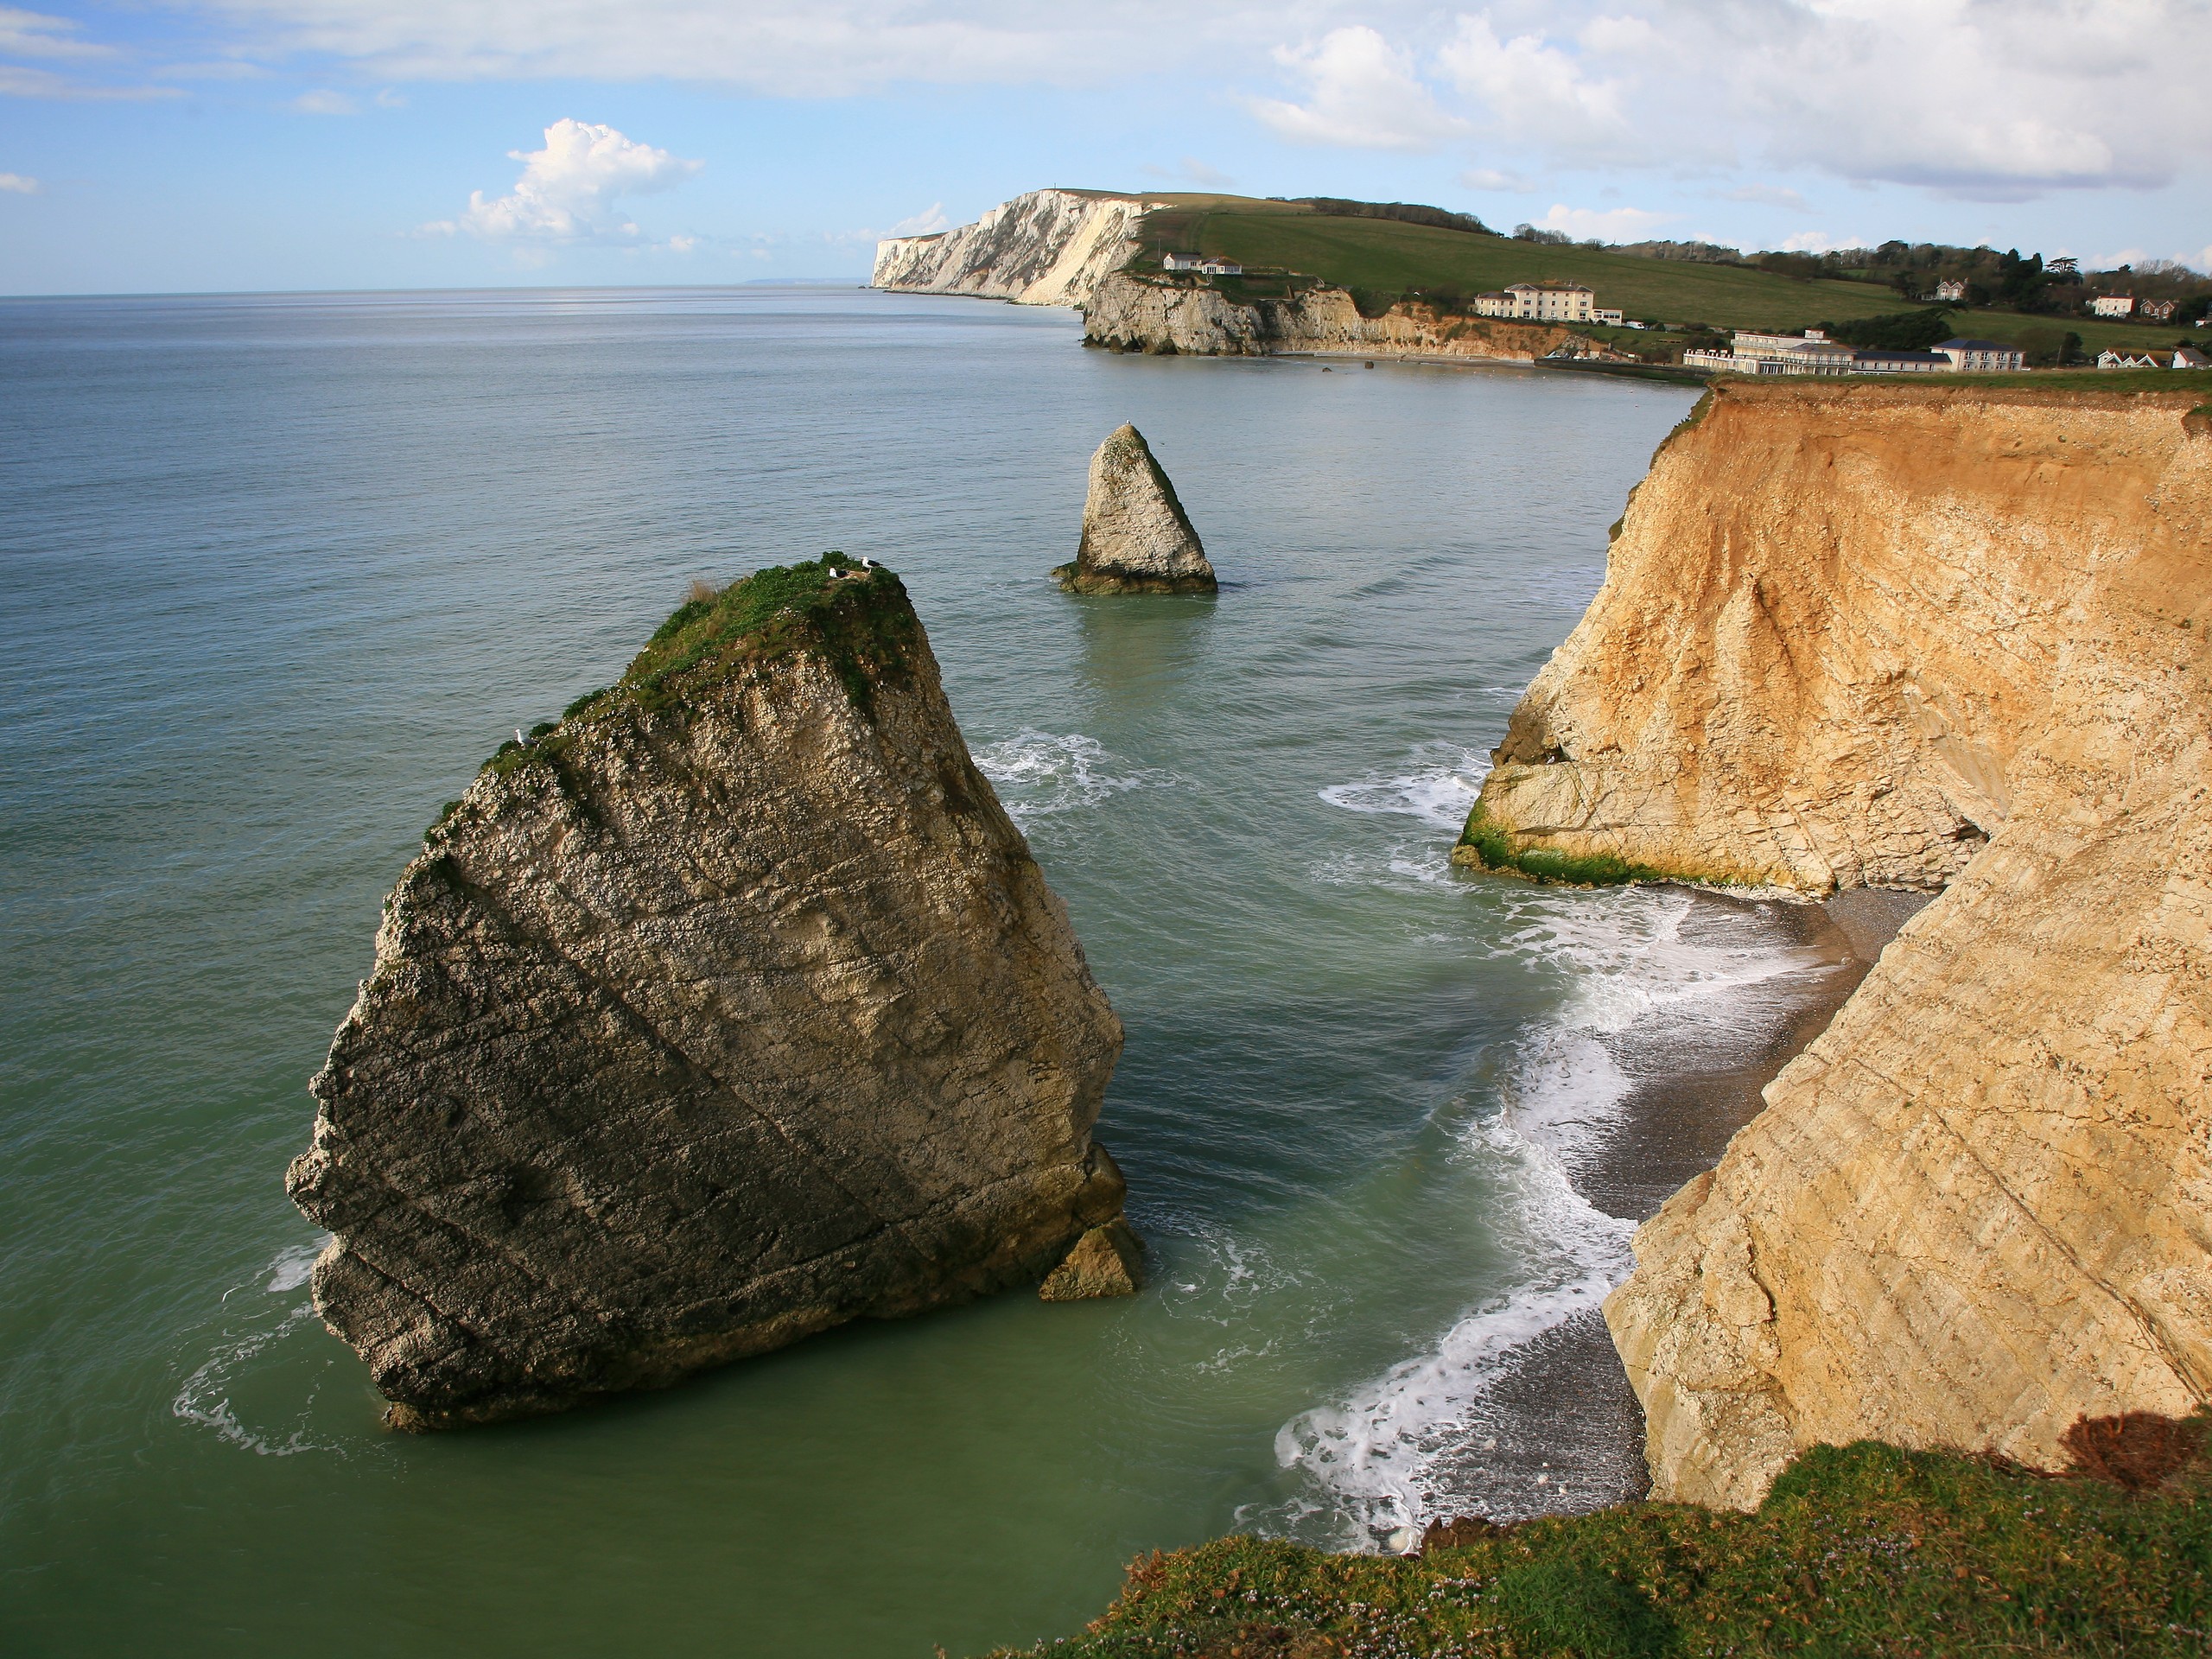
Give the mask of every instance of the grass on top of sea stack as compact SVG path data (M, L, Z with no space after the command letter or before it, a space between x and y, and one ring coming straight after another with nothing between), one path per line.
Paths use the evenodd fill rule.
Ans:
M1086 1659L1421 1659L1808 1655L1916 1659L1972 1653L2062 1654L2134 1658L2212 1651L2212 1483L2202 1454L2206 1421L2121 1421L2164 1437L2171 1456L2101 1459L2088 1440L2076 1454L2103 1476L2047 1477L1986 1458L1908 1452L1870 1441L1807 1452L1754 1514L1717 1513L1684 1505L1635 1503L1580 1516L1491 1528L1465 1522L1414 1558L1335 1555L1283 1542L1233 1537L1135 1561L1119 1599L1086 1633L1020 1651Z
M737 670L804 647L818 651L829 660L857 708L870 714L877 680L906 675L923 635L902 582L888 568L867 565L834 550L814 561L765 569L722 588L696 581L685 601L657 630L617 683L572 701L557 721L541 721L524 739L505 741L479 770L504 775L543 762L557 774L582 721L592 721L627 707L650 714L670 707ZM448 801L429 833L448 823L462 802Z

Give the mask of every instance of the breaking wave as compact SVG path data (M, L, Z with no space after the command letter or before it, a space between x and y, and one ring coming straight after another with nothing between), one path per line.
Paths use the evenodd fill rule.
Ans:
M1077 733L1059 736L1026 728L1013 737L974 751L975 763L994 786L1010 816L1025 829L1036 821L1096 805L1114 796L1134 790L1173 786L1174 775L1152 768L1121 769L1097 741Z
M1516 1285L1464 1313L1429 1350L1283 1425L1274 1442L1278 1465L1301 1478L1302 1496L1264 1520L1312 1541L1349 1548L1403 1548L1429 1517L1471 1512L1529 1513L1567 1506L1573 1496L1563 1483L1501 1504L1497 1482L1482 1478L1483 1447L1470 1447L1471 1432L1495 1388L1526 1360L1530 1344L1596 1308L1629 1272L1634 1223L1599 1211L1574 1186L1574 1166L1616 1132L1635 1082L1622 1060L1662 1023L1702 1016L1737 1025L1768 988L1820 966L1823 957L1758 927L1697 938L1685 929L1698 898L1680 889L1628 888L1578 895L1531 888L1503 899L1518 912L1499 949L1564 982L1554 1012L1520 1039L1499 1087L1497 1108L1467 1129L1458 1152L1485 1165L1502 1195L1498 1236L1517 1264Z

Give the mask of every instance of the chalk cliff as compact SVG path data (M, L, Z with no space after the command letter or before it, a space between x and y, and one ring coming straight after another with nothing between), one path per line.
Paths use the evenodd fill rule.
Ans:
M931 235L880 241L871 284L878 289L1001 298L1033 305L1084 307L1101 279L1126 263L1135 251L1135 234L1147 207L1141 199L1086 191L1046 188L1020 195L994 208L972 224Z
M550 1410L776 1347L852 1318L901 1315L1046 1275L1087 1232L1119 1217L1122 1179L1090 1135L1122 1033L1024 841L971 761L943 696L928 642L896 575L832 558L758 575L677 611L619 683L493 759L434 830L387 901L373 967L311 1088L320 1104L312 1145L289 1173L294 1201L334 1235L313 1270L315 1302L331 1329L360 1351L398 1426L421 1428Z
M1086 594L1214 594L1217 579L1173 485L1137 429L1125 423L1103 442L1091 460L1077 559L1052 572L1066 590Z
M1123 351L1190 355L1262 355L1281 353L1353 353L1383 357L1459 357L1526 362L1553 355L1615 359L1619 354L1560 327L1456 315L1418 302L1400 302L1379 317L1364 317L1349 290L1327 285L1303 287L1291 298L1237 301L1209 284L1119 270L1099 283L1085 311L1085 342Z
M2179 1415L2212 1400L2212 422L2188 407L2201 395L1802 384L1720 388L1662 448L1620 524L1602 591L1516 709L1459 857L1564 875L1635 873L1771 884L1810 893L1865 885L1944 889L1906 925L1827 1032L1768 1087L1764 1111L1637 1236L1635 1274L1607 1302L1607 1319L1645 1410L1656 1496L1747 1508L1798 1449L1871 1436L1909 1446L1987 1448L2044 1468L2064 1465L2059 1438L2077 1418L2142 1410Z

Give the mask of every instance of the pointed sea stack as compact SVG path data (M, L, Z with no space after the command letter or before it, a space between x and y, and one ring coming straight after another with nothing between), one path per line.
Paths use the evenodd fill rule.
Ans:
M1135 425L1124 423L1103 442L1092 458L1078 559L1052 572L1065 590L1081 594L1214 594L1218 590L1215 573L1170 481Z
M550 1411L772 1349L854 1318L899 1316L1046 1276L1085 1235L1120 1217L1122 1178L1090 1133L1122 1044L1121 1027L1023 839L972 762L944 697L926 637L896 575L833 556L758 575L677 611L617 683L497 754L434 829L386 904L374 966L311 1089L320 1103L313 1141L287 1178L296 1204L334 1235L313 1271L315 1302L328 1326L362 1353L398 1427L426 1428Z

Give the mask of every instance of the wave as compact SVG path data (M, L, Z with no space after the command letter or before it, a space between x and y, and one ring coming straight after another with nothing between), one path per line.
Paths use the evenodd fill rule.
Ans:
M262 1300L248 1300L235 1308L235 1319L215 1350L184 1380L171 1404L175 1418L209 1429L231 1444L261 1456L283 1458L315 1451L346 1454L341 1445L311 1438L308 1421L320 1386L320 1376L290 1421L283 1427L256 1427L246 1419L257 1414L241 1408L233 1399L245 1385L267 1382L257 1363L268 1351L315 1319L313 1302L271 1306L272 1299L289 1296L306 1284L314 1261L327 1238L287 1248L272 1258L256 1277ZM234 1287L221 1299L228 1309L235 1297L255 1291L256 1282Z
M1319 797L1329 804L1358 814L1411 817L1436 829L1460 831L1490 767L1487 760L1478 752L1453 743L1433 742L1419 746L1398 772L1371 772L1359 779L1320 789Z
M1567 1508L1577 1500L1562 1469L1534 1476L1544 1495L1505 1495L1481 1467L1497 1443L1471 1446L1471 1433L1495 1389L1528 1360L1530 1345L1597 1308L1629 1271L1634 1223L1600 1211L1574 1188L1573 1167L1616 1132L1635 1083L1620 1055L1659 1023L1687 1012L1740 1021L1747 998L1825 963L1819 952L1777 939L1770 927L1689 929L1698 897L1676 889L1630 888L1587 894L1530 887L1503 897L1519 913L1498 948L1566 981L1554 1013L1522 1036L1499 1089L1498 1109L1470 1128L1461 1149L1498 1173L1506 1198L1497 1219L1502 1242L1519 1264L1515 1287L1465 1312L1427 1351L1400 1363L1335 1402L1300 1414L1277 1433L1277 1463L1304 1478L1301 1497L1263 1519L1313 1541L1345 1548L1402 1548L1428 1517L1474 1511L1529 1513Z
M1013 737L973 751L976 764L997 791L1010 817L1025 830L1037 820L1094 806L1118 794L1138 789L1170 787L1179 781L1173 774L1154 769L1109 770L1110 755L1098 741L1079 734L1057 735L1026 728Z

